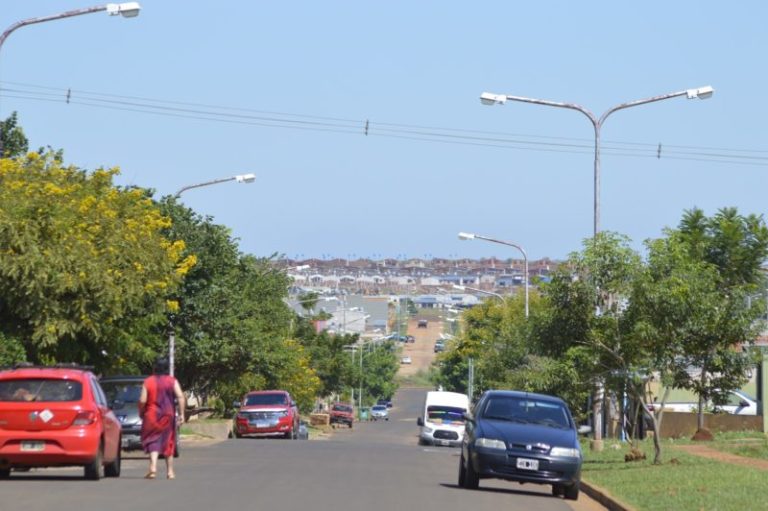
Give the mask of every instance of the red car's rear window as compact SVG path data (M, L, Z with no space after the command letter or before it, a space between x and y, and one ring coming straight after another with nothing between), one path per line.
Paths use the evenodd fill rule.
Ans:
M0 380L0 402L57 402L78 401L82 399L82 385L79 381L56 378L19 378Z

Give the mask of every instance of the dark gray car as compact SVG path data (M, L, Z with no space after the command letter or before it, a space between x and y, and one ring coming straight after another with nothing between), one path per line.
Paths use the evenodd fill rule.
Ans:
M563 495L566 499L577 500L579 492L582 458L576 426L566 405L560 398L539 394L511 391L492 390L484 392L471 413L466 415L466 426L459 466L458 485L468 489L476 489L481 478L495 478L527 483L550 484L554 495Z
M142 421L139 415L138 407L144 376L114 376L101 378L100 383L107 397L110 406L120 422L122 430L122 449L127 450L138 450L142 448L140 435Z

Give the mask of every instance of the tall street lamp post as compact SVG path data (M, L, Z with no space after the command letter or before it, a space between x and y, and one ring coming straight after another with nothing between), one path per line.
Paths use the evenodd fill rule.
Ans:
M137 17L141 8L139 2L125 2L123 3L112 3L85 8L77 9L43 17L31 18L19 21L9 26L0 36L0 49L9 35L17 29L29 25L71 17L83 15L98 12L105 11L112 16L120 15L126 18ZM0 158L4 156L3 140L0 136Z
M678 97L685 96L689 99L707 99L713 95L714 89L710 85L694 89L689 89L619 104L607 110L598 118L589 110L577 104L551 101L526 97L483 92L480 96L481 103L485 105L503 104L507 101L516 101L575 110L580 112L586 116L592 124L594 129L594 232L595 236L600 230L600 134L602 125L611 114L617 111L632 107Z
M239 175L186 186L178 190L174 197L176 200L180 197L182 193L190 189L213 185L226 182L233 181L241 183L252 183L255 179L255 174L250 173L248 174ZM172 324L169 324L168 357L169 355L169 373L172 377L175 373L175 332Z
M528 264L528 259L526 251L519 245L511 242L499 240L492 238L475 234L473 233L460 232L458 236L460 240L468 240L479 239L495 243L513 247L519 250L523 256L524 260L524 272L525 308L525 317L529 318L529 287Z
M689 89L619 104L607 110L598 118L589 110L577 104L551 101L526 97L483 92L480 96L481 103L486 105L503 104L508 100L569 109L579 111L589 119L594 129L594 232L595 237L600 231L600 136L601 128L607 118L614 112L628 108L673 98L685 96L689 99L708 99L714 94L714 88L710 86L706 86L698 88ZM598 383L593 402L594 428L594 438L592 446L594 450L602 450L602 402L604 390L602 383Z

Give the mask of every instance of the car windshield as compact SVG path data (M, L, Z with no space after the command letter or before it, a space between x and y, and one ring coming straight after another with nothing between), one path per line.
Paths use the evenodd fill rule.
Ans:
M251 394L246 397L245 406L264 405L283 405L287 404L287 400L285 394Z
M124 403L138 403L140 398L141 393L142 383L137 381L131 382L107 381L102 381L101 385L107 397L109 403L113 403L116 401L120 401Z
M343 405L334 405L333 408L334 411L337 411L350 413L352 412L352 408L351 406Z
M381 411L386 410L386 406L376 405L372 407L372 410L377 411Z
M22 379L0 380L0 401L9 402L23 402L27 401L46 402L55 402L78 401L82 399L82 386L80 382L67 379L51 378L36 378L34 379Z
M500 396L493 396L487 400L480 416L487 419L536 424L559 428L570 428L570 422L566 408L562 404L555 402L535 399L528 397Z
M444 424L460 424L464 423L464 416L465 410L461 408L437 405L433 405L427 407L427 414L429 422Z

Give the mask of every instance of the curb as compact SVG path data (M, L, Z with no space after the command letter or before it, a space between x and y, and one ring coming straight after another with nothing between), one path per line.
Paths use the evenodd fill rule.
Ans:
M580 486L580 490L591 498L599 503L607 509L611 511L638 511L633 507L623 503L610 494L607 490L587 481L582 478Z

